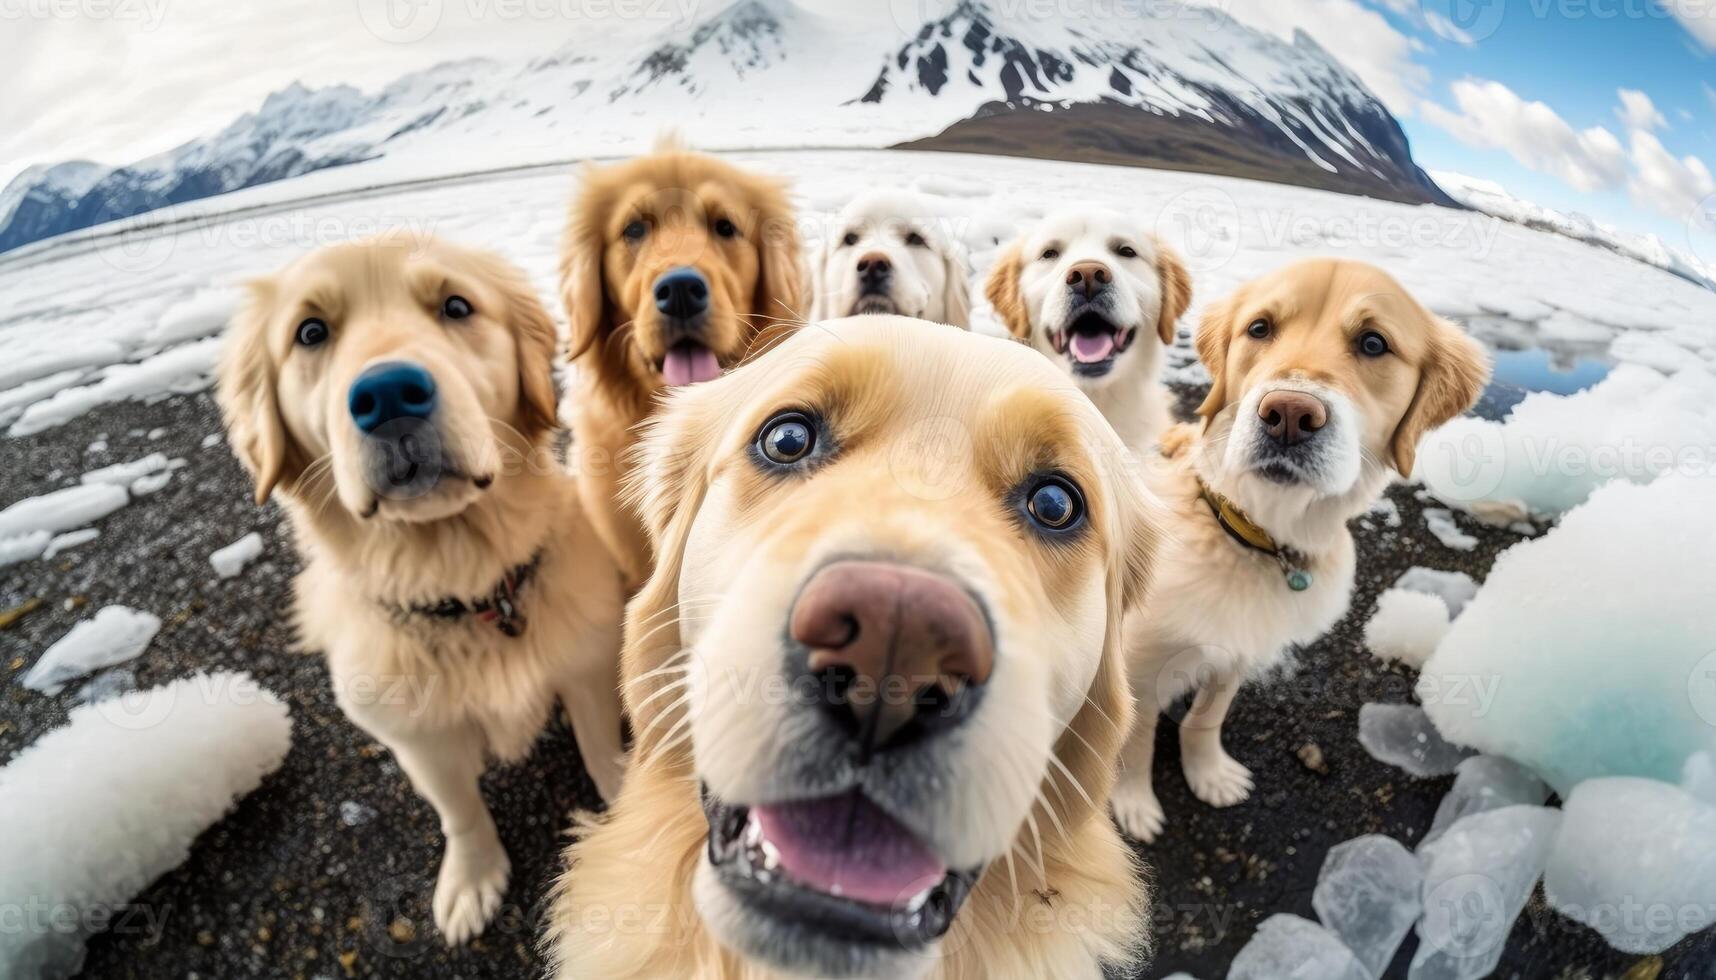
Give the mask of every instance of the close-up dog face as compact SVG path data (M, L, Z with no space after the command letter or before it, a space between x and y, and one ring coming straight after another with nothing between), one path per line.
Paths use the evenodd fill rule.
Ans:
M876 191L851 201L838 216L832 237L823 244L814 264L816 279L813 319L825 319L868 313L897 314L969 328L969 274L961 248L946 235L928 202L914 194Z
M1155 530L1138 485L1121 471L1119 439L1049 363L1011 343L892 317L861 317L808 328L730 377L680 393L644 438L638 489L660 556L655 575L629 610L628 693L644 762L687 741L710 835L693 884L697 912L724 946L797 975L889 978L921 975L984 869L1009 857L1047 786L1068 822L1081 794L1104 800L1130 709L1118 657L1120 611L1144 589Z
M1084 388L1099 389L1123 377L1128 382L1154 370L1162 345L1173 344L1176 322L1190 303L1191 281L1179 258L1136 221L1118 213L1096 210L1072 210L1050 215L1016 241L997 260L986 287L986 295L1011 333L1062 365Z
M1248 284L1206 311L1197 339L1200 356L1212 374L1213 386L1199 411L1210 434L1211 458L1231 485L1299 491L1288 495L1300 500L1341 497L1357 491L1368 493L1390 466L1404 477L1411 474L1419 437L1470 406L1481 393L1490 369L1481 347L1457 328L1428 311L1381 269L1353 261L1312 260L1285 267Z
M530 441L556 424L551 366L556 340L553 326L522 274L496 257L436 241L399 238L330 247L298 259L275 276L252 283L249 306L238 316L221 374L220 394L236 451L255 477L258 503L279 483L301 500L325 503L331 498L357 518L421 522L457 514L487 490L500 474L503 446Z
M783 187L713 158L673 148L645 157L588 172L575 202L563 252L562 279L574 357L595 348L612 381L624 376L638 392L711 380L743 358L768 320L793 320L802 315L798 235Z

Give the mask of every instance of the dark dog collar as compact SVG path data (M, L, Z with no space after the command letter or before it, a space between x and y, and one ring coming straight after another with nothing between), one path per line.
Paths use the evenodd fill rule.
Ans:
M1214 491L1200 478L1198 482L1201 497L1213 512L1218 523L1227 534L1242 546L1261 553L1275 560L1280 567L1285 581L1291 590L1297 592L1305 591L1312 583L1312 576L1308 569L1305 557L1292 548L1277 543L1271 535L1229 500Z
M480 622L491 623L507 637L518 637L524 633L528 620L520 609L519 594L534 576L543 556L539 549L528 562L509 569L486 596L471 600L458 597L447 597L431 603L403 606L382 602L383 606L391 610L397 618L425 617L448 621L474 617Z

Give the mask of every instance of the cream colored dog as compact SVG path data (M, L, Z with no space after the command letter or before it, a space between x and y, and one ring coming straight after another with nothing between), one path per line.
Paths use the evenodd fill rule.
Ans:
M550 371L556 343L553 325L521 273L492 256L433 241L386 240L323 249L254 284L249 306L235 321L220 372L219 395L234 450L255 478L258 504L278 488L305 562L296 584L296 619L305 646L325 651L338 702L350 719L390 749L414 786L438 813L447 844L433 900L434 919L450 944L482 932L508 884L509 862L477 785L488 756L513 761L527 754L558 698L567 707L588 770L604 797L619 790L622 748L616 665L621 601L617 570L581 512L573 486L550 451L557 399Z
M1124 450L1099 414L1041 357L1015 344L896 317L866 316L811 326L719 380L676 392L643 437L637 491L659 557L653 577L628 608L624 691L639 737L621 798L571 847L550 930L560 978L1077 978L1091 980L1135 957L1145 939L1145 895L1130 853L1106 816L1105 802L1131 709L1119 658L1121 611L1145 589L1154 531L1137 483L1112 467ZM645 909L641 928L618 913Z
M1191 280L1178 255L1132 218L1106 210L1076 209L1050 214L1008 247L995 262L987 280L986 295L1009 332L1058 364L1096 404L1130 449L1140 453L1150 450L1171 419L1168 394L1158 381L1165 346L1174 343L1177 321L1191 303Z
M1474 404L1490 373L1484 351L1457 328L1427 311L1381 270L1354 261L1314 260L1293 265L1246 285L1206 311L1196 342L1214 383L1201 407L1202 431L1177 426L1163 442L1169 459L1150 473L1149 486L1171 508L1173 532L1143 608L1127 622L1128 672L1139 708L1112 807L1125 832L1148 842L1160 833L1165 819L1150 778L1158 715L1189 690L1197 694L1181 725L1182 768L1194 795L1213 806L1228 806L1248 798L1252 774L1222 748L1221 728L1240 684L1276 665L1289 645L1310 643L1329 629L1348 609L1355 567L1354 543L1345 524L1370 506L1394 473L1409 474L1420 436Z
M905 192L878 191L865 194L848 203L836 219L834 236L824 241L812 261L814 300L811 319L822 320L867 313L898 314L969 329L970 325L969 271L963 250L946 232L932 205L922 196Z

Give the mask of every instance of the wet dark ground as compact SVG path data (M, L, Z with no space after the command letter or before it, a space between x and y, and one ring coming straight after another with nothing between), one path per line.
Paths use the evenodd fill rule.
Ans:
M42 650L95 608L116 602L155 612L166 624L146 653L128 666L145 687L211 668L247 670L291 705L295 743L283 767L195 844L189 860L138 897L146 910L92 941L84 976L101 980L180 978L525 978L542 974L535 943L569 812L597 802L569 734L558 726L544 733L532 759L491 771L483 785L515 867L504 913L480 940L459 952L443 948L427 912L442 841L434 815L412 792L387 753L347 722L333 703L321 658L294 650L284 613L295 566L276 508L252 505L247 480L224 445L200 448L219 418L207 394L104 408L37 436L8 440L0 480L0 506L72 482L85 470L158 451L189 460L167 488L101 521L100 539L50 560L0 568L0 612L38 598L43 605L0 634L0 762L66 719L78 685L55 698L34 694L16 683ZM1329 636L1300 654L1292 676L1242 692L1229 725L1228 747L1258 778L1250 802L1216 811L1192 798L1179 772L1173 727L1164 725L1155 783L1171 822L1162 843L1139 849L1155 880L1157 956L1144 978L1185 970L1204 980L1217 980L1263 918L1281 910L1313 918L1310 895L1327 848L1360 834L1383 833L1414 845L1452 779L1417 780L1369 758L1356 741L1357 711L1365 702L1408 702L1413 674L1372 659L1359 637L1377 594L1412 564L1463 570L1482 580L1491 563L1518 536L1468 524L1481 543L1473 553L1448 550L1425 530L1410 487L1390 490L1404 518L1400 529L1356 523L1361 563L1353 611ZM1716 978L1716 938L1693 936L1656 960L1619 954L1534 900L1514 928L1498 976L1524 978ZM254 529L266 538L265 555L232 581L216 580L206 556ZM1415 940L1409 937L1388 976L1404 977ZM1299 757L1312 744L1323 758L1316 772ZM110 443L106 453L84 453L101 433Z

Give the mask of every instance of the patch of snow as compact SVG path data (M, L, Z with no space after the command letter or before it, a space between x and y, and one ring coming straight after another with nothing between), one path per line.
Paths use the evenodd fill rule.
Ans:
M1417 926L1420 943L1410 968L1410 980L1476 980L1489 976L1499 962L1508 934L1543 872L1563 815L1558 810L1529 806L1512 806L1470 816L1455 823L1440 839L1420 850L1425 874L1423 897L1424 917Z
M1449 609L1443 600L1436 595L1393 588L1386 591L1379 597L1375 611L1364 627L1363 637L1367 647L1374 655L1386 661L1398 662L1417 669L1427 661L1450 626Z
M49 559L60 553L80 546L98 538L100 534L99 528L81 528L55 536L51 539L42 555L43 560Z
M154 346L166 346L219 334L231 316L239 300L239 292L233 289L218 287L202 289L168 307L144 336L144 343Z
M164 453L153 453L147 456L130 461L113 464L83 473L79 481L86 484L104 483L119 486L127 486L140 477L167 469L171 463Z
M1716 806L1716 752L1700 752L1694 754L1688 761L1683 771L1682 786L1689 794Z
M1498 756L1481 755L1463 760L1457 767L1454 786L1440 803L1431 827L1419 844L1420 849L1442 836L1453 824L1464 817L1508 806L1523 805L1542 806L1551 794L1550 788L1531 771L1511 760Z
M1395 581L1393 588L1439 596L1445 603L1450 616L1458 616L1467 604L1478 592L1479 586L1471 576L1463 572L1439 570L1421 566L1414 566L1404 573Z
M1716 567L1705 544L1716 540L1716 486L1709 479L1669 476L1647 485L1616 483L1603 487L1541 537L1516 544L1497 559L1483 587L1454 624L1421 674L1417 689L1437 727L1450 740L1523 763L1544 778L1564 797L1578 782L1596 777L1628 775L1675 782L1691 754L1716 747L1716 618L1707 613L1716 590Z
M340 820L346 827L359 827L371 822L378 815L375 809L366 805L350 800L340 803Z
M1313 893L1313 905L1322 924L1350 949L1370 978L1381 976L1420 914L1423 871L1417 858L1397 841L1378 834L1351 839L1332 848L1326 857Z
M98 674L79 689L75 696L79 703L96 703L112 699L136 688L136 678L134 672L126 668L119 667Z
M173 475L172 469L168 469L137 478L130 483L129 489L132 496L137 497L150 495L166 487L171 480Z
M201 442L201 448L206 449L212 448L219 445L224 441L223 436L219 433L209 433Z
M51 543L52 536L49 531L40 530L0 538L0 568L42 557Z
M74 369L29 381L7 390L0 390L0 426L9 425L31 405L81 381L85 377L86 371Z
M52 534L85 526L122 508L130 501L124 487L101 484L74 486L18 501L0 512L0 538L12 537L37 531L46 531Z
M1377 499L1371 506L1367 512L1367 516L1381 521L1382 525L1389 528L1398 528L1402 526L1402 517L1397 504L1390 498L1385 496Z
M8 430L12 436L33 434L62 424L100 405L132 400L142 400L173 393L187 393L207 388L219 352L221 340L217 337L175 347L140 362L112 366L105 369L100 380L92 384L63 390L52 397L30 406Z
M1414 705L1383 704L1369 703L1360 708L1358 741L1374 759L1402 769L1417 778L1435 778L1453 773L1469 752L1446 741L1431 722L1424 709Z
M149 430L146 436L150 441L155 441L164 437L167 433L167 429L160 427Z
M1471 552L1479 542L1477 538L1461 530L1452 512L1445 508L1425 508L1422 512L1423 519L1428 530L1447 548Z
M1255 934L1234 958L1227 975L1228 980L1369 980L1368 975L1350 950L1332 933L1321 925L1292 914L1276 914L1261 922Z
M245 566L258 557L263 552L263 541L259 533L251 532L231 544L212 553L209 560L217 575L223 579L229 579L239 574Z
M53 924L72 922L81 927L66 932L42 922L37 928L0 928L0 977L70 977L81 969L90 923L105 921L101 915L129 902L151 882L187 859L193 841L282 763L291 745L291 721L285 704L243 674L196 675L162 687L72 709L66 725L47 733L0 770L0 865L0 908L55 910Z
M105 453L109 447L108 439L104 436L100 436L86 447L85 454Z
M106 606L91 618L80 622L46 650L21 681L25 687L50 695L57 695L67 682L99 669L130 661L144 652L162 625L159 617L122 606Z

